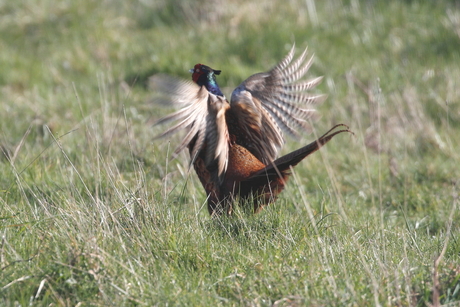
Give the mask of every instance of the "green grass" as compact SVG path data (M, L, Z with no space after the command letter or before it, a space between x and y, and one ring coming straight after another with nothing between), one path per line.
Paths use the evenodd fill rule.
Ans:
M188 1L64 1L31 0L0 2L0 306L122 306L126 305L233 306L426 306L438 303L451 306L460 305L460 210L459 197L460 169L460 10L456 1L316 1L314 10L311 1L204 1L198 6ZM231 90L252 73L269 69L285 55L295 40L298 52L307 45L316 58L309 75L326 77L319 89L330 96L320 108L322 119L314 125L318 135L337 123L346 123L355 133L354 137L341 135L301 164L278 201L254 217L238 211L235 217L212 221L205 207L206 196L193 171L189 173L187 153L172 161L167 158L179 139L152 141L164 127L151 127L151 122L170 111L149 103L153 94L146 88L147 77L158 72L189 78L187 70L200 61L222 71L219 81L229 97ZM284 152L298 148L315 138L312 134L301 140L289 140Z

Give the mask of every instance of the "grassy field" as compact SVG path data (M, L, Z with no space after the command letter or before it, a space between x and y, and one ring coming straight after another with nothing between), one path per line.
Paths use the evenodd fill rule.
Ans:
M199 6L188 0L126 1L21 0L0 2L0 306L395 306L459 306L460 300L460 7L458 1L415 1L301 0L241 1L204 0ZM307 45L316 58L309 76L325 76L319 90L329 97L319 109L323 117L315 125L316 134L321 134L338 122L348 124L356 136L340 135L320 151L301 163L279 200L255 217L238 212L235 217L211 220L205 206L206 196L194 173L188 171L188 153L169 162L170 149L177 145L180 135L169 140L152 140L165 127L152 127L152 122L171 111L149 103L153 94L146 86L147 77L159 72L189 78L188 70L198 61L223 71L218 80L226 95L249 75L269 69L286 54L295 41L298 53ZM283 153L314 140L314 134L299 140L289 139Z

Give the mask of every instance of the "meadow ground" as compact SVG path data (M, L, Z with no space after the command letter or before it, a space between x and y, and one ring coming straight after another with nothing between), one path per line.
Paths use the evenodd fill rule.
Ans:
M158 1L79 1L24 0L0 1L0 306L169 306L417 306L460 305L460 136L460 6L458 1L372 1L308 0L236 1L206 0L198 4L188 0ZM199 61L223 71L218 80L227 95L249 75L269 69L286 54L294 41L299 53L306 45L316 57L309 76L325 76L318 90L329 97L319 109L323 117L315 125L315 133L320 135L334 124L345 123L355 132L355 136L341 135L299 165L280 199L255 217L238 211L235 217L211 220L206 209L204 192L194 173L189 173L187 153L169 162L170 149L178 143L180 135L167 140L152 140L165 127L152 127L151 123L171 110L149 103L153 94L146 86L148 76L161 72L190 79L187 70ZM312 134L297 140L289 139L283 153L314 140Z

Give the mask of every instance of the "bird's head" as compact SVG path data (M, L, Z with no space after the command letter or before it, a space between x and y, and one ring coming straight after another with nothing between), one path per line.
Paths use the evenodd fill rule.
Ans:
M220 74L222 70L215 70L206 65L200 64L196 64L193 69L190 69L189 72L192 73L192 80L200 86L205 86L210 92L214 94L223 96L223 95L218 86L216 80L215 76Z
M200 81L203 82L210 79L215 79L214 75L218 75L222 72L219 70L215 70L211 68L208 66L201 64L196 64L193 69L190 69L189 72L192 73L192 77L193 81L200 85L206 85L204 84L200 84Z

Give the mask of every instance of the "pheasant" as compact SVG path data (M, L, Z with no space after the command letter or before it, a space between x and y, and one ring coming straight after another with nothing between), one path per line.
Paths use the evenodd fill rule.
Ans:
M187 147L190 155L190 163L194 168L207 194L208 210L211 216L232 213L235 202L252 206L251 210L257 213L265 206L273 202L284 188L292 167L325 144L338 134L345 132L352 133L345 124L338 124L315 141L297 150L276 159L279 150L285 142L283 133L297 138L300 133L311 132L312 128L309 123L317 114L316 110L304 106L313 106L324 101L326 95L312 95L305 93L319 84L323 77L302 80L312 64L313 56L306 61L307 49L294 61L295 44L285 58L269 71L252 75L236 88L228 101L217 84L216 76L222 72L198 63L190 70L193 82L178 79L164 75L156 75L150 78L150 85L165 97L168 104L179 107L179 110L158 120L155 124L176 123L157 137L167 137L181 130L186 130L185 136L174 152L173 157ZM339 126L341 130L335 131Z

